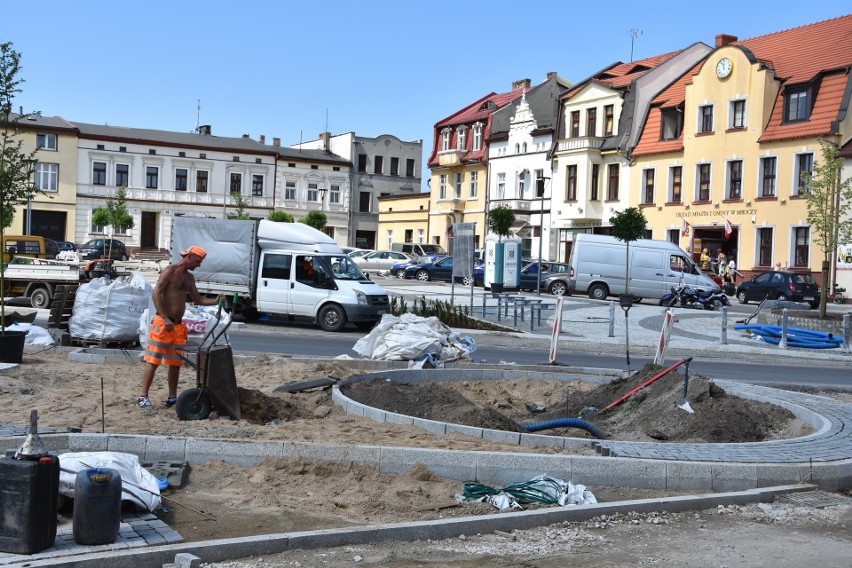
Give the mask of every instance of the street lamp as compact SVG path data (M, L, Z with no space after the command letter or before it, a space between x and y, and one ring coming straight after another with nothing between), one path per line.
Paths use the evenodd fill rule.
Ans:
M538 258L537 283L537 295L541 296L541 284L542 262L543 227L544 197L545 180L550 180L550 177L538 177L536 180L536 194L541 199L540 216L539 247Z
M318 187L319 197L320 195L321 212L324 211L324 198L327 192L327 188L322 187Z

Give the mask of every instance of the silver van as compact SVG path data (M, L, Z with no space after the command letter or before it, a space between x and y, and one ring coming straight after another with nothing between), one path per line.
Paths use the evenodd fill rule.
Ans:
M629 292L636 297L658 299L681 281L697 290L719 290L718 286L697 267L685 252L669 241L641 239L630 243L629 247L630 277ZM571 252L568 284L572 293L585 293L594 299L605 299L609 296L624 294L628 262L625 242L610 236L589 234L580 234L575 237L574 245Z
M409 254L417 258L429 255L437 254L440 255L447 255L446 251L440 245L423 243L392 243L391 250Z

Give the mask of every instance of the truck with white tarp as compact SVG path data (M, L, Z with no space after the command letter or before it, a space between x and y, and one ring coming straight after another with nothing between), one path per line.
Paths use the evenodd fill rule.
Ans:
M331 237L305 224L246 220L176 217L173 223L170 253L172 263L180 260L180 252L193 245L202 246L208 253L202 265L194 270L196 285L201 294L222 294L226 299L228 308L251 321L265 314L311 319L328 331L339 331L350 321L362 330L374 326L389 309L388 295L380 286L366 277Z

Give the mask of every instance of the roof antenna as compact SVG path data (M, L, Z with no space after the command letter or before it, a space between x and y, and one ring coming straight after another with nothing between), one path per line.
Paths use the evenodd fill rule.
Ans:
M631 37L631 43L630 60L632 63L633 59L634 45L635 40L643 34L643 30L639 29L632 28L629 30L629 34Z
M200 120L200 109L201 111L200 99L197 99L197 113L195 127L194 132L198 133L199 126Z

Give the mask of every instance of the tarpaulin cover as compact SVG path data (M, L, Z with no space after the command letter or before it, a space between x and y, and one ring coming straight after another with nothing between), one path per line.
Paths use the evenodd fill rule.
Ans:
M434 317L426 318L407 313L398 317L388 314L384 315L378 325L366 336L358 340L352 349L363 357L376 360L406 360L415 361L427 358L445 362L467 357L476 349L472 338L460 335Z

